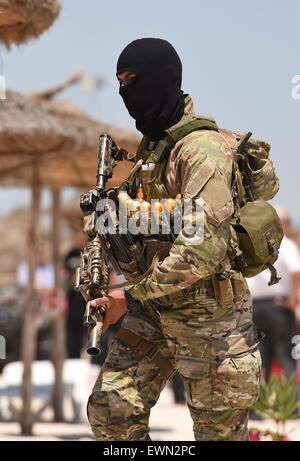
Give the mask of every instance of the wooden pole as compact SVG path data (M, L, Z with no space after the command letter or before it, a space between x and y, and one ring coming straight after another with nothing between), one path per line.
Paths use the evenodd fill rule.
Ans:
M28 284L25 303L23 321L22 336L21 345L22 343L21 355L23 363L22 397L23 403L21 418L21 431L23 435L31 435L32 431L33 421L31 409L31 403L33 394L32 383L32 362L35 360L37 335L36 321L37 299L34 285L37 260L37 254L38 224L39 220L41 188L39 183L36 169L34 167L33 172L32 199L31 206L31 222L29 231L28 248Z
M64 420L63 409L63 398L64 394L63 381L63 367L65 356L65 322L63 316L61 314L55 318L53 328L53 346L52 359L55 370L55 380L53 398L53 404L55 419L56 422L61 422ZM52 188L52 215L53 221L52 236L53 261L55 277L55 288L58 295L61 289L61 270L60 247L60 189L56 188Z

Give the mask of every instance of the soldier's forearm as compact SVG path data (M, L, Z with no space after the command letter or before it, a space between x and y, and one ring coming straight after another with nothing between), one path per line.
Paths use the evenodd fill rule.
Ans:
M139 283L130 287L127 291L136 299L140 301L147 299L154 299L178 292L189 287L205 277L215 274L219 263L224 260L226 252L226 246L222 239L218 239L213 236L205 238L201 245L186 247L185 250L175 243L169 256L156 265L151 275L144 279Z

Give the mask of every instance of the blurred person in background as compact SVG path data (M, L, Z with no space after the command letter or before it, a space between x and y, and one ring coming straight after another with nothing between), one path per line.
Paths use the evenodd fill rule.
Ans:
M54 269L53 265L48 262L48 256L46 250L42 245L38 250L37 263L35 277L35 288L37 292L46 294L51 292L54 288L55 284ZM28 273L29 271L27 262L23 261L18 268L17 273L17 282L22 291L27 287L28 281Z
M298 248L299 259L300 261L300 226L299 224L295 230L294 236L294 240ZM296 311L296 315L297 323L299 326L300 329L300 288L299 290L299 297Z
M295 233L294 238L295 242L298 247L299 253L299 259L300 257L300 225L295 229Z
M64 299L62 299L55 294L55 275L53 265L49 262L50 258L45 246L41 243L38 248L34 287L36 292L38 301L36 315L36 325L38 330L37 345L37 360L47 360L51 358L52 339L51 326L53 319L63 311L65 307ZM24 304L25 291L28 285L29 267L27 262L23 261L19 266L17 270L17 283L19 287L21 296Z
M274 265L281 280L278 284L272 286L268 286L268 275L266 270L255 277L248 279L248 284L253 301L253 320L257 327L265 333L265 337L260 344L261 359L266 381L269 379L273 359L277 358L286 377L296 371L297 362L292 356L292 350L294 346L291 339L297 334L295 312L299 297L300 277L300 266L299 251L296 244L287 236L291 236L291 221L288 211L278 206L277 210L283 226L284 235L279 252L279 257Z

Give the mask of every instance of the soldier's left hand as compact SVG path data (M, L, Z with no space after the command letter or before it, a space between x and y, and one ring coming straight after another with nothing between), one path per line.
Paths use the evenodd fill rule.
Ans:
M99 298L95 299L91 302L91 306L95 307L102 306L106 306L106 312L104 317L103 330L104 333L107 330L109 326L115 323L128 311L127 306L127 301L123 290L113 290L106 296Z

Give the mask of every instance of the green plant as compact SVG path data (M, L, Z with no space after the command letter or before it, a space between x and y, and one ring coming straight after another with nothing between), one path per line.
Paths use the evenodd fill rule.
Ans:
M293 374L287 377L282 374L281 376L272 375L268 382L262 377L259 397L256 403L252 406L252 410L260 417L273 420L276 424L277 431L275 432L266 431L258 429L252 429L264 434L272 435L273 440L282 440L287 436L286 429L286 421L300 417L298 395L299 391L295 372Z

